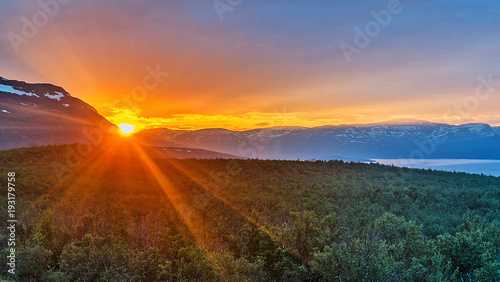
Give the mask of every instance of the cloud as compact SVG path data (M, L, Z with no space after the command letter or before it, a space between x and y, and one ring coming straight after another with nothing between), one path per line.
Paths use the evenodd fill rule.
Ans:
M386 9L388 1L288 1L245 1L220 21L211 1L119 1L91 1L70 1L26 44L21 45L19 54L14 54L6 35L12 31L20 32L23 24L22 17L31 18L40 8L38 2L8 1L0 7L0 43L1 75L8 78L40 82L48 82L63 86L72 94L90 103L109 116L115 115L108 106L112 101L131 94L134 88L143 83L147 67L159 65L171 75L157 87L148 91L147 98L131 108L141 110L133 113L139 122L166 125L178 122L184 127L218 126L217 118L228 117L228 122L234 122L245 128L271 122L264 119L276 109L286 108L298 117L293 122L310 125L322 122L362 122L408 114L420 118L440 117L453 101L460 101L474 91L478 76L500 75L500 58L496 55L500 46L498 35L500 3L491 1L400 1L404 11L391 17L391 21L348 65L339 47L340 42L354 42L355 27L364 28L373 18L371 11ZM500 103L499 95L493 95L476 113L494 119L494 105ZM242 121L251 113L259 113L258 118Z
M264 127L270 126L271 124L267 122L261 122L263 123L259 123L255 124L255 126Z

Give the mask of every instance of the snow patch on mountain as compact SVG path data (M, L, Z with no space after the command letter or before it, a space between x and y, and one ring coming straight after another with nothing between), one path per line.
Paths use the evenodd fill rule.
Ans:
M10 112L6 110L2 110L2 112L6 113L10 113Z
M13 86L5 85L0 85L0 92L13 93L11 94L23 95L39 97L37 94L29 92L27 92L15 89Z
M48 93L44 94L44 96L49 98L52 99L59 101L61 100L59 99L66 96L63 93L55 91L56 92L53 92L57 94L50 94Z
M270 140L275 139L288 134L295 131L300 130L304 129L303 128L295 127L273 127L271 128L267 128L257 129L240 132L239 132L238 136L241 138L252 139L256 139L262 141Z
M62 105L65 107L69 107L71 105L69 104L63 103Z
M37 104L35 103L25 103L21 102L20 104L24 106L33 107L37 107Z
M489 129L490 127L489 125L480 123L475 123L471 124L467 124L459 126L467 129L471 132L480 133L485 131Z

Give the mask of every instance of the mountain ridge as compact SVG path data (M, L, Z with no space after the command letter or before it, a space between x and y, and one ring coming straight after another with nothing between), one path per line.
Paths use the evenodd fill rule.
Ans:
M362 124L325 125L316 127L286 126L278 126L236 131L223 128L212 128L196 130L179 130L164 128L146 129L131 136L134 141L147 146L170 148L187 148L211 151L229 156L245 158L278 159L327 159L337 158L350 160L357 159L410 158L418 156L428 158L500 158L500 150L497 139L500 134L500 127L481 123L470 123L458 125L452 125L416 119L403 118L374 123ZM0 150L21 147L88 142L88 136L83 132L102 130L103 127L117 131L116 126L101 116L95 108L78 98L72 96L62 87L45 83L28 83L16 80L10 80L0 77Z
M331 159L327 156L340 156L346 159L391 158L409 157L416 152L424 153L426 157L446 157L451 158L455 155L463 155L458 147L462 144L476 140L480 143L489 141L489 138L500 135L499 130L485 123L470 123L455 125L418 120L393 123L388 122L368 124L322 126L310 128L302 127L277 130L270 128L265 128L237 131L233 131L226 129L210 129L177 131L166 129L146 129L149 137L155 136L155 145L161 145L163 141L170 146L185 146L216 151L239 156L278 159ZM134 135L143 143L148 144L148 138L142 131ZM480 154L467 153L472 157L489 158L484 151ZM497 157L497 146L489 144L486 147L495 149L490 158ZM453 150L448 149L440 151L444 144L456 146ZM170 132L168 139L161 136L160 132ZM433 147L432 152L421 147L425 145Z
M45 145L66 144L85 142L89 137L84 133L98 131L116 131L116 126L101 116L94 107L80 99L72 96L62 87L45 83L29 83L22 81L6 79L2 77L0 81L0 149L5 149Z

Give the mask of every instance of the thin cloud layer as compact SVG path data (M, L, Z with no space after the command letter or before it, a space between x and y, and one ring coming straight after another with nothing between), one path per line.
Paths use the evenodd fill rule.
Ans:
M381 121L396 117L411 117L453 123L478 122L497 123L496 109L500 99L497 90L479 99L475 93L481 78L493 77L489 90L500 87L500 66L498 34L500 3L492 1L304 1L244 1L224 13L221 21L212 1L100 1L70 1L53 8L45 24L39 26L33 36L13 47L12 34L22 36L27 21L35 23L37 13L49 12L54 0L41 1L50 9L42 8L38 2L7 0L0 8L0 70L3 77L34 82L48 82L63 86L72 94L90 103L106 116L115 117L117 107L127 111L144 126L253 128L274 121L267 120L278 109L286 108L295 125L310 126L314 125ZM170 74L152 87L133 105L113 102L137 94L138 87L143 87L149 67ZM342 42L358 48L348 61L341 47ZM400 12L384 18L391 5L398 5ZM218 124L220 116L226 116L232 123ZM355 45L364 38L370 42L364 46ZM473 98L477 105L467 104Z

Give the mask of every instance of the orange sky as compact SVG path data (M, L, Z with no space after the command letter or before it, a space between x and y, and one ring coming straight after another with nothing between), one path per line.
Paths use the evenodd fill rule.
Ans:
M500 99L498 94L478 96L474 92L480 83L478 77L491 78L500 81L497 55L491 55L499 44L484 28L492 25L490 21L479 22L464 9L463 22L455 25L442 22L442 33L455 36L440 40L439 29L424 26L425 21L417 18L426 9L418 4L405 10L385 29L349 64L338 45L342 42L352 42L355 35L353 27L362 27L372 19L369 11L385 8L384 2L361 5L343 13L331 2L277 4L243 3L220 20L210 1L169 3L122 1L120 5L90 1L75 3L59 4L58 12L25 43L19 45L16 52L6 35L0 42L1 76L31 82L47 82L62 86L73 95L91 104L114 123L130 122L139 128L158 127L193 129L215 127L239 129L273 126L318 126L327 124L368 123L407 117L450 123L485 122L499 125L500 117L496 109ZM43 9L36 3L10 3L0 8L0 34L22 34L23 16L30 20ZM336 5L351 5L343 2Z

